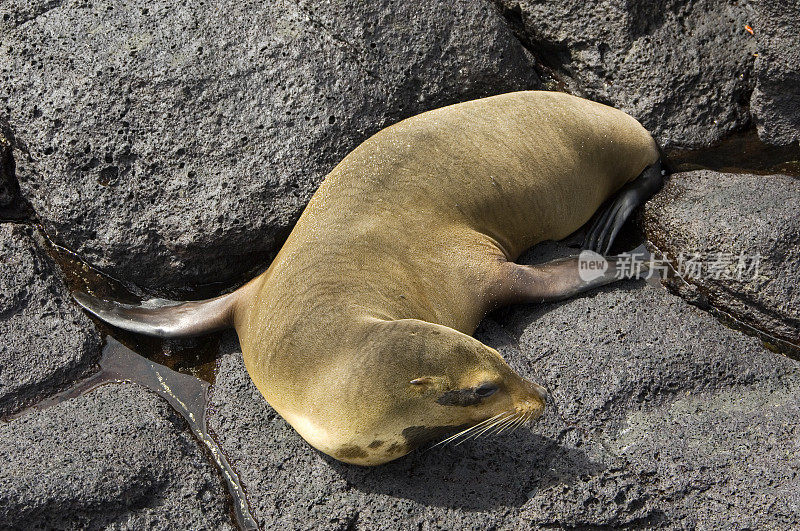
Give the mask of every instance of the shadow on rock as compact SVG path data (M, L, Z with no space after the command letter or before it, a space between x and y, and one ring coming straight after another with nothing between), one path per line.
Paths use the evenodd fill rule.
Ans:
M636 292L649 287L645 280L624 280L600 287L562 301L537 304L520 304L502 308L491 313L485 321L480 324L475 336L494 348L499 348L504 345L517 346L524 331L552 312L565 312L569 313L569 309L563 311L562 307L568 306L575 300L595 298L598 294L618 292L623 294ZM586 316L576 313L575 317L576 321ZM497 330L498 325L503 330Z
M459 446L418 450L399 460L379 467L356 467L327 458L333 470L354 488L365 493L381 494L408 499L421 504L468 510L485 510L501 507L520 507L537 491L558 484L569 485L602 472L605 467L592 461L582 450L563 447L553 440L524 429L510 435L502 435L494 439L470 441Z

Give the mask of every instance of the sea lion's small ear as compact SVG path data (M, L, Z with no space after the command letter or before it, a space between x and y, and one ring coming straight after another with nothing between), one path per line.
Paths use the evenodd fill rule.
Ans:
M433 383L434 379L431 377L421 377L410 381L410 384L415 385L428 385Z

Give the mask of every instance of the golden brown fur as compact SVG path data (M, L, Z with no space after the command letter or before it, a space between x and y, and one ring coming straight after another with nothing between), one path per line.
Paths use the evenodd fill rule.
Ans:
M458 104L412 117L377 133L349 154L324 180L269 269L236 292L215 299L155 307L119 304L76 293L76 301L107 322L136 332L165 337L195 335L234 325L239 336L248 373L269 403L313 446L345 462L372 465L395 459L428 440L460 428L462 438L512 428L543 413L545 390L515 374L496 351L469 336L489 309L512 302L554 300L614 280L613 270L589 282L581 279L575 262L563 261L533 268L513 263L522 251L543 240L564 238L584 224L607 198L651 166L599 221L589 240L607 247L633 206L646 199L662 182L656 146L649 134L632 117L606 106L556 92L519 92Z
M317 447L335 455L335 447L346 443L363 448L357 442L316 440L313 430L352 432L354 415L367 423L384 402L399 399L388 376L400 371L405 381L416 336L407 335L426 325L408 326L398 334L390 324L406 319L434 323L469 336L487 311L509 299L510 279L504 266L532 245L547 239L561 239L582 226L608 197L659 157L653 139L633 118L615 109L564 94L549 92L519 92L458 104L412 117L375 134L343 159L324 180L268 271L251 283L251 294L237 310L235 320L249 374L269 402L291 422L295 414L303 417L299 431ZM415 342L432 349L442 346L426 337ZM458 376L466 370L453 358L451 373ZM314 421L299 412L314 410ZM414 374L424 376L424 369L416 366ZM458 333L455 342L468 341Z

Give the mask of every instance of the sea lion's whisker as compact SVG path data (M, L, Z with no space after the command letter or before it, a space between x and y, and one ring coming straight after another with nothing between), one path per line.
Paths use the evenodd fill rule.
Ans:
M485 422L464 433L462 438L453 445L455 446L459 445L468 440L475 439L487 430L493 427L504 420L503 414L504 415L508 414L508 412L503 412L490 419L490 422Z
M474 439L478 437L487 430L492 428L498 423L504 421L511 412L509 411L503 411L501 413L482 422L463 433L464 437L454 445L456 446L467 440Z
M533 411L529 411L527 415L526 414L525 419L523 423L524 424L528 422L532 419L533 415Z
M438 444L445 444L460 439L453 446L457 446L468 440L498 435L509 430L513 431L530 419L533 413L532 411L506 411L482 422L447 439Z
M475 439L479 437L488 430L493 428L498 424L505 421L509 417L501 417L512 413L509 411L505 411L500 414L492 418L492 422L469 434L469 436L461 440L454 445L456 446L470 439Z
M455 434L440 441L429 448L430 449L434 448L438 446L443 446L455 440L469 432L472 428L468 428L468 429L460 431Z
M529 417L530 412L525 411L521 411L517 416L513 422L506 426L494 435L498 435L503 432L508 431L512 433L517 430L520 426L524 424Z
M509 422L504 425L497 431L492 436L498 436L508 430L513 426L518 423L520 418L524 417L524 413L520 412L515 415L512 421Z
M507 412L504 411L477 424L459 433L459 435L465 435L469 433L492 424L500 420Z
M515 427L515 429L529 422L533 415L533 411L527 411L522 417L520 420L519 424Z
M511 429L512 433L518 429L521 426L525 424L529 417L529 413L527 413L520 416Z
M450 442L460 437L469 433L470 431L475 430L496 419L508 412L501 412L501 413L485 420L471 427L461 431L435 444L428 449L431 449L441 445L445 445Z
M520 416L514 424L514 427L510 429L512 433L516 431L521 426L528 420L528 413L525 414Z
M488 433L492 430L497 428L498 426L503 424L515 418L516 413L509 410L509 416L499 420L490 426L486 426L480 433L475 434L474 438L478 438L482 437Z
M512 416L506 419L501 423L495 426L494 430L487 432L486 436L496 436L503 432L510 424L517 420L518 416L521 415L521 412L515 412Z

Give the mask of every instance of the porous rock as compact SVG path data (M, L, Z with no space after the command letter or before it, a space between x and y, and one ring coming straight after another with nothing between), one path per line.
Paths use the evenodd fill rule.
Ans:
M754 13L753 30L758 46L755 68L757 80L751 102L751 110L757 126L759 137L766 142L776 145L786 145L800 142L800 4L792 0L754 0L752 4Z
M56 265L45 250L43 241L33 228L19 224L3 223L0 229L0 417L14 412L66 386L92 369L100 354L100 336L89 318L73 303Z
M749 122L748 106L754 83L752 72L756 40L745 30L749 13L746 3L735 0L670 0L621 2L612 0L494 0L505 9L506 18L516 27L522 39L542 63L550 68L570 92L622 109L637 118L665 148L707 146Z
M30 149L30 156L18 161L18 181L51 237L100 269L152 291L172 292L214 282L230 285L248 271L264 265L286 235L321 179L341 158L371 134L396 121L437 106L538 85L530 54L519 44L492 5L480 0L363 3L353 6L337 2L252 1L209 4L140 0L122 3L104 0L88 3L16 0L0 5L0 101Z
M87 394L42 410L32 410L8 423L0 422L0 522L2 529L235 529L228 512L229 504L224 483L187 428L185 421L159 397L142 387L131 384L107 384Z
M800 346L800 219L796 210L800 202L800 180L784 175L759 175L724 173L701 170L671 175L663 190L645 206L644 225L648 238L680 268L680 257L683 256L683 281L677 279L671 283L684 296L724 311L750 326ZM684 265L691 259L703 265L701 272Z

